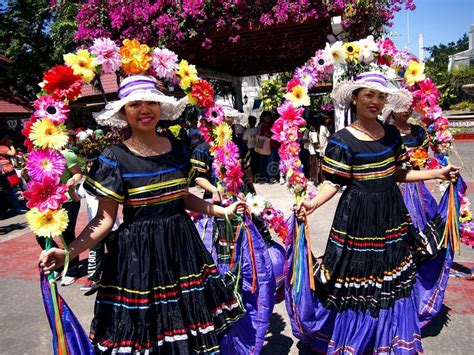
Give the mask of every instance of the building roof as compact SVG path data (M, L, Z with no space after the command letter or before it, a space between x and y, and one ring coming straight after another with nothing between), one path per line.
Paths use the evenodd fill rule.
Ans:
M26 99L12 93L6 86L0 85L0 114L11 113L29 113L33 112L31 103Z
M115 73L110 73L112 74L102 74L101 77L101 81L103 89L106 94L111 93L116 93L118 89L117 80ZM95 88L90 84L85 84L82 89L81 95L84 97L86 96L90 96L101 95L101 91L97 88Z

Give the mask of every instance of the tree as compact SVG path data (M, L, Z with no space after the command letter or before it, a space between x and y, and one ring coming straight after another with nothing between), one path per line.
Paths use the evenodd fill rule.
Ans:
M429 59L425 62L425 69L426 75L434 81L440 91L440 102L443 109L448 109L451 105L456 104L464 100L468 99L461 87L465 84L474 82L474 68L465 68L455 69L450 72L448 70L449 56L468 49L469 43L467 34L464 34L459 40L426 48L430 55Z
M11 0L5 8L0 9L0 52L14 62L6 72L0 73L0 80L7 85L14 93L22 95L30 99L34 99L36 94L39 90L38 83L42 81L42 73L55 64L62 62L62 55L75 47L72 37L76 30L74 20L77 10L77 5L73 2L65 2L60 5L50 5L50 0Z

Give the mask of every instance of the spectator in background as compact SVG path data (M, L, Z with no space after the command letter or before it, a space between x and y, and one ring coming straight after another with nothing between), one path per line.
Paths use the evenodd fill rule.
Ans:
M257 130L257 135L260 136L270 138L272 134L271 129L272 116L270 111L263 111L260 116L259 123ZM259 153L259 161L258 178L260 182L268 182L270 179L270 175L268 170L271 160L271 150L268 155Z
M202 142L202 138L199 132L198 123L198 118L196 115L192 115L194 116L190 117L189 122L190 125L188 129L188 134L190 145L190 151L192 151Z
M16 150L12 143L11 138L5 134L0 137L0 163L1 173L5 176L7 180L4 184L4 188L11 207L15 213L23 213L27 211L22 209L21 208L20 202L17 195L17 188L22 183L16 172L13 163L12 165L12 160L15 159L16 154ZM16 179L19 183L14 183Z
M257 130L256 126L257 118L254 116L249 116L248 119L249 127L245 131L243 135L243 141L246 143L251 155L251 168L253 176L257 175L258 169L258 155L255 151L255 149Z

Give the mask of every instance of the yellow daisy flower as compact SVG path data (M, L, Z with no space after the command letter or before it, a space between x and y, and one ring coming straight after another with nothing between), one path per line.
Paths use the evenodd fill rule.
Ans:
M471 211L469 210L465 210L467 211L462 211L459 220L462 224L463 223L471 221L472 219Z
M66 228L69 222L67 211L63 209L55 210L47 210L44 212L39 212L37 208L33 208L27 212L25 216L30 228L36 235L44 237L54 237L58 236L62 234Z
M44 118L37 121L32 125L31 130L29 137L35 146L39 147L44 149L49 147L53 149L60 150L64 148L68 141L68 138L66 128L62 123L57 125L53 124L48 118Z
M122 69L125 73L132 74L140 74L147 71L149 69L152 58L150 54L150 47L144 44L141 44L138 40L134 39L132 40L126 39L123 41L123 45L120 49L120 52L122 64Z
M228 141L229 143L232 139L232 130L230 126L227 123L223 122L223 123L217 126L213 129L213 134L215 135L216 139L216 144L219 146L224 146Z
M96 58L91 56L88 50L82 49L76 52L76 54L68 53L63 56L65 63L72 68L75 75L80 75L84 81L84 82L89 83L94 77L96 73L97 62Z
M424 64L413 60L410 60L408 66L404 75L406 82L408 86L411 86L420 81L424 80L426 77L424 73Z
M354 61L358 60L359 58L360 47L358 46L360 45L355 42L352 42L348 43L344 43L345 53L346 51L347 60Z
M298 86L293 87L291 91L291 92L286 93L284 97L288 100L292 102L292 104L296 107L305 106L309 106L310 104L310 97L308 96L307 89L300 85L296 85Z
M194 65L189 65L188 61L184 60L180 60L182 61L179 64L179 68L176 72L176 73L180 78L180 86L184 91L188 88L194 83L198 81L199 81L199 77L197 75L197 71Z

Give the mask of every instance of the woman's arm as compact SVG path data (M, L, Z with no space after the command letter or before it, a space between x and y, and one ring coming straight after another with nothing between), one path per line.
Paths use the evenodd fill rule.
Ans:
M332 184L328 182L324 182L320 190L315 198L311 200L306 200L302 201L297 205L296 210L298 218L303 218L305 214L308 215L312 213L317 209L334 197L339 189L337 185Z
M210 193L212 193L213 199L216 203L222 200L221 196L218 190L214 185L210 183L208 179L201 177L197 177L195 181L198 186L202 188L206 191Z
M106 236L108 235L112 228L116 218L118 207L118 203L108 198L100 198L99 203L98 210L96 215L89 223L80 234L72 243L68 245L69 255L70 259L72 259L80 254L80 253L96 244ZM47 274L56 268L62 266L64 263L66 253L65 249L53 248L48 251L43 251L39 259L40 265Z
M185 197L185 209L193 211L200 213L209 215L220 218L228 217L233 218L236 213L240 215L244 213L245 207L245 203L240 201L232 204L227 207L220 206L209 203L202 199L190 193Z
M83 176L79 165L75 165L67 169L72 173L72 177L66 182L66 184L68 187L72 187L80 183L82 179Z
M445 167L440 169L426 170L419 170L405 169L397 168L395 176L397 182L413 182L429 180L434 179L439 179L444 180L455 179L458 174L459 168L450 164Z

